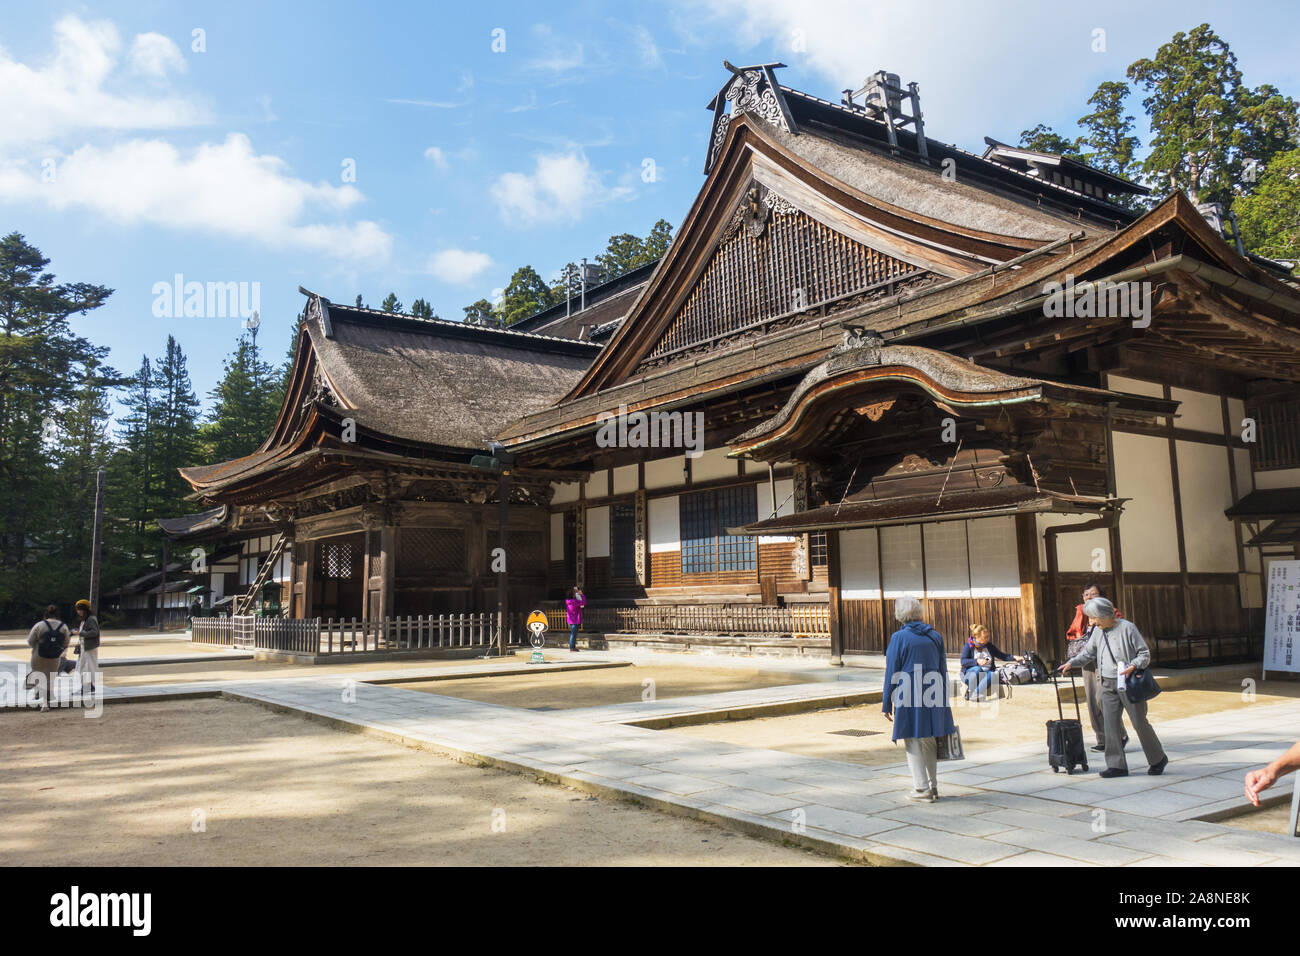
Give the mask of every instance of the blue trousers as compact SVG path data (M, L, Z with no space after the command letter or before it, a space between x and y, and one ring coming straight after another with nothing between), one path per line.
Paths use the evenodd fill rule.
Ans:
M576 642L579 625L575 624L570 624L569 650L576 650Z
M968 687L969 697L981 700L986 698L989 690L994 681L998 679L997 672L992 670L986 671L979 667L971 667L964 673L963 678Z

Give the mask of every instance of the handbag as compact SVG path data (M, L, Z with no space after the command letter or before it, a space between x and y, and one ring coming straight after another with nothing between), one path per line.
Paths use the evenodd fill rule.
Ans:
M1148 701L1159 695L1162 691L1150 669L1136 670L1125 680L1125 688L1123 692L1129 701L1136 704ZM1118 663L1109 644L1108 638L1103 629L1103 641L1118 671Z
M936 737L937 749L937 760L959 760L964 759L964 754L959 727L955 726L952 733Z

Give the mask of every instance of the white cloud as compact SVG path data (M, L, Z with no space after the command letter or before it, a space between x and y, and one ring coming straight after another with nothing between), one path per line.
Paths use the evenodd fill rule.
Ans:
M436 167L442 169L448 167L448 160L444 151L439 146L431 146L424 151L424 157L432 161Z
M42 182L38 173L12 166L0 175L0 201L38 201L58 210L89 210L114 222L132 225L146 223L183 231L205 232L277 246L310 250L344 258L384 259L391 253L392 239L376 222L343 222L310 221L314 218L338 217L365 200L353 185L313 184L290 175L285 162L277 156L256 154L246 135L233 133L221 144L205 144L185 155L172 145L160 140L135 140L105 148L87 144L57 163L54 182Z
M1005 0L993 17L984 3L955 4L944 0L912 0L907 4L867 3L857 0L674 0L684 42L699 38L701 17L727 31L731 62L741 64L779 60L824 79L825 85L806 85L808 91L838 103L843 88L858 89L869 75L883 68L919 85L928 136L982 151L984 134L1015 141L1019 131L1061 116L1065 102L1066 125L1086 111L1087 96L1101 79L1122 79L1128 62L1152 54L1172 33L1165 5L1120 4L1106 0L1064 15L1059 7L1026 0ZM1107 54L1092 53L1092 31L1102 15L1124 27L1109 31ZM728 77L720 68L713 75L719 88ZM1025 82L1030 77L1052 77L1054 82ZM1128 109L1140 114L1140 104L1135 97ZM786 83L798 77L786 70Z
M72 14L61 18L54 26L54 56L37 68L19 62L0 48L0 114L6 118L0 126L0 146L28 143L50 143L71 132L80 134L89 129L125 130L178 128L206 122L205 109L187 99L173 96L139 96L107 90L118 66L122 43L115 27L107 21L87 22ZM155 34L143 34L132 51L132 63L145 68L166 68L168 56L154 38L167 39Z
M164 77L171 69L182 73L186 68L187 64L178 47L171 39L161 34L151 32L138 35L134 39L129 56L130 67L136 72L155 77Z
M576 151L538 156L532 174L513 172L502 174L491 188L491 194L504 220L526 224L546 220L575 221L596 205L631 195L632 188L624 186L610 188L605 186L584 155Z
M480 252L457 249L447 249L434 254L429 260L428 269L435 277L446 282L458 284L468 283L494 264L490 256Z

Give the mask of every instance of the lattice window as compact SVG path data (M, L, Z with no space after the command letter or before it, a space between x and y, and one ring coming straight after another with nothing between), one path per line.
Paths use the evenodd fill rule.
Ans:
M632 578L636 577L635 552L636 539L635 516L635 506L633 502L615 503L611 508L610 533L611 574L614 578Z
M321 576L328 579L351 579L359 570L359 557L358 550L352 541L333 542L325 541L320 544L320 559L318 567Z
M1274 402L1251 409L1251 413L1258 421L1258 440L1251 445L1255 469L1291 468L1300 466L1300 400Z
M824 566L828 565L827 548L827 531L817 531L809 533L810 566Z
M734 536L727 533L727 528L749 524L757 519L757 497L755 484L683 495L680 500L681 557L683 574L755 570L757 566L757 550L753 536Z
M544 535L540 532L511 530L508 536L507 544L508 570L515 573L545 572L547 560ZM488 547L495 547L494 543L490 542Z
M468 559L465 533L463 529L413 528L400 528L398 538L397 575L409 577L432 572L463 572L467 570Z
M764 232L757 238L741 227L719 245L714 257L650 356L654 357L702 343L718 340L770 319L874 287L918 271L915 266L878 252L839 233L803 213L796 211L774 211Z

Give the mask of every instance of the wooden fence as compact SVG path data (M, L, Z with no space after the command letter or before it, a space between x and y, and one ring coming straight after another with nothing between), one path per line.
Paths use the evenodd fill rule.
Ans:
M788 637L829 637L828 607L824 603L778 607L743 605L656 605L613 607L588 607L584 609L582 631L587 632L616 633L651 633ZM565 632L568 628L564 607L546 607L549 630Z
M437 648L486 647L496 644L498 639L497 614L488 612L381 619L303 619L269 618L242 615L225 618L196 619L193 623L192 641L248 649L260 649L319 655L412 651ZM522 644L525 633L523 615L511 615L507 625L506 644Z

